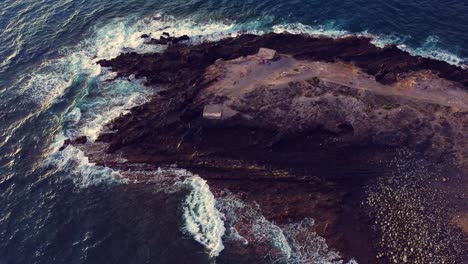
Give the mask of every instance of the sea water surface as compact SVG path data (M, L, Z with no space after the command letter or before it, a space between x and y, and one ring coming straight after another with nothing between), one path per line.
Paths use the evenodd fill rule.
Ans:
M159 52L158 48L145 45L139 35L151 32L156 36L164 31L178 35L187 34L195 41L215 40L239 32L259 33L288 31L339 37L350 34L374 36L376 45L392 43L415 54L441 59L460 66L466 66L468 55L468 2L452 0L351 0L347 1L255 0L242 1L208 0L162 1L156 0L4 0L0 2L0 264L22 263L207 263L223 250L222 240L225 229L215 201L203 180L183 170L156 172L180 176L180 184L167 191L150 184L134 186L120 177L120 172L96 166L89 161L80 150L70 147L63 152L57 151L67 137L85 135L93 141L104 128L104 124L134 106L145 102L152 92L138 81L121 80L105 82L114 75L97 65L96 60L112 58L123 52ZM163 15L171 19L155 20L151 17ZM291 256L291 248L285 244L285 252ZM201 214L208 215L208 219L199 219ZM200 222L209 224L198 229Z

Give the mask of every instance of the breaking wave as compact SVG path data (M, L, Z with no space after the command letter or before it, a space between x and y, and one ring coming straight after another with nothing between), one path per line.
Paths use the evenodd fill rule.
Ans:
M228 228L226 238L234 241L238 241L244 245L253 244L259 246L258 251L269 249L263 253L274 263L301 264L311 263L330 264L343 264L339 253L329 248L324 238L312 231L315 221L310 218L306 218L300 221L282 225L278 225L268 220L261 214L261 210L258 204L254 202L250 203L244 201L232 192L224 191L224 194L218 198L218 208L225 216L225 223ZM357 264L353 259L347 264Z
M94 91L90 91L89 96L85 98L78 104L65 116L64 123L67 128L65 132L67 137L72 138L85 135L90 141L95 141L100 134L106 131L105 125L119 116L128 113L131 108L142 104L148 101L152 93L138 81L117 80L110 83L97 83L98 90Z
M61 123L61 133L54 141L56 145L61 146L66 138L74 138L85 135L91 141L96 140L99 134L107 130L106 124L120 115L125 114L133 107L145 103L155 91L155 87L149 88L142 84L143 80L132 78L115 80L115 74L97 64L97 60L113 58L124 52L136 52L141 53L162 51L164 47L156 45L147 45L140 35L150 33L154 37L161 36L164 31L173 34L189 34L193 43L224 38L241 30L238 25L221 23L201 24L189 19L177 20L172 17L156 14L134 22L119 20L97 29L91 38L84 40L76 46L61 49L61 57L44 62L37 70L24 78L22 89L16 93L39 106L37 113L48 109L58 102L71 99L71 103L64 114ZM82 187L87 186L91 183L105 182L117 173L104 170L102 168L90 165L81 151L71 146L62 152L52 151L52 160L62 168L78 174L73 181ZM15 126L9 133L13 133L20 126ZM103 180L98 182L97 177L102 174ZM19 120L19 124L25 124L25 119ZM73 98L66 97L73 93ZM71 90L78 90L74 94ZM30 114L25 118L31 118Z
M127 183L126 179L121 177L120 173L107 167L99 166L89 161L88 157L86 157L83 151L73 146L69 146L62 151L57 151L63 143L64 138L63 135L59 135L57 141L52 146L52 153L45 161L44 166L51 166L55 167L55 171L63 171L67 172L67 178L71 179L76 186L83 188L98 185L104 183L108 184L123 183Z
M67 104L63 111L52 113L60 118L59 127L54 130L62 132L51 141L56 145L61 145L66 138L75 138L79 136L86 136L90 142L96 140L99 134L107 130L106 124L120 115L127 113L133 107L142 104L148 100L155 91L155 87L149 88L142 84L143 80L132 78L115 80L115 74L100 66L96 62L103 59L111 59L125 52L135 52L142 53L163 51L163 46L146 44L140 35L151 33L152 37L156 38L167 32L176 35L186 34L191 36L191 43L197 43L210 40L216 40L229 36L236 35L240 31L245 31L245 25L230 24L215 22L202 24L190 19L178 20L172 17L157 14L137 20L127 19L119 19L104 26L96 28L90 37L71 47L65 47L60 50L58 57L44 61L31 72L19 79L17 85L20 88L13 91L17 98L21 98L20 104L12 103L11 108L15 115L10 115L16 118L6 130L2 132L3 141L0 145L7 144L14 134L31 119L36 118L43 113L56 111L54 106ZM51 160L60 167L75 172L80 172L74 181L80 186L88 186L87 182L96 183L97 175L104 173L102 177L106 178L117 173L109 173L94 166L89 165L82 152L75 148L71 147L62 153L46 151L51 158L46 160L46 165ZM71 162L70 156L78 158L78 162ZM98 170L92 173L93 168Z
M190 187L192 190L188 196L187 196L183 210L183 214L185 222L184 230L188 233L192 235L195 240L205 246L211 257L217 257L224 247L222 240L225 232L224 222L223 221L224 215L220 213L216 207L216 201L213 194L212 194L206 181L197 176L194 176L185 180L184 184Z

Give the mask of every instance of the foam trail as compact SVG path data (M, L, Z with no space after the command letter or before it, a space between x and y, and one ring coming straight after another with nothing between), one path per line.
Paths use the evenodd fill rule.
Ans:
M192 189L191 193L186 198L185 204L183 209L183 213L185 222L185 231L192 235L195 240L205 246L211 257L216 257L224 248L222 241L225 231L223 219L224 217L215 206L216 202L213 194L212 194L206 181L197 176L194 176L185 180L184 183Z

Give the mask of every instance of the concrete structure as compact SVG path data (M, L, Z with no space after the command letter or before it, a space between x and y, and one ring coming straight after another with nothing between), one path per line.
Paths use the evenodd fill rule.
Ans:
M212 104L210 105L206 105L204 108L203 114L203 118L208 119L218 120L222 118L223 109L222 105L218 104Z
M258 53L257 56L261 58L259 59L266 60L270 60L274 59L276 55L276 51L271 49L264 48L260 48Z

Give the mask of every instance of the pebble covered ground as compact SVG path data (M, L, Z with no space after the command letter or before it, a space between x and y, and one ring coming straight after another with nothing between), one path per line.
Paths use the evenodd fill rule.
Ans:
M366 192L367 198L363 205L371 217L375 219L374 224L375 231L379 234L377 246L377 258L386 263L465 263L468 259L466 241L461 231L456 229L450 222L454 213L456 206L443 188L433 187L440 183L449 182L449 177L444 170L436 165L415 157L409 152L403 149L399 156L389 163L391 173L384 175L369 185Z

